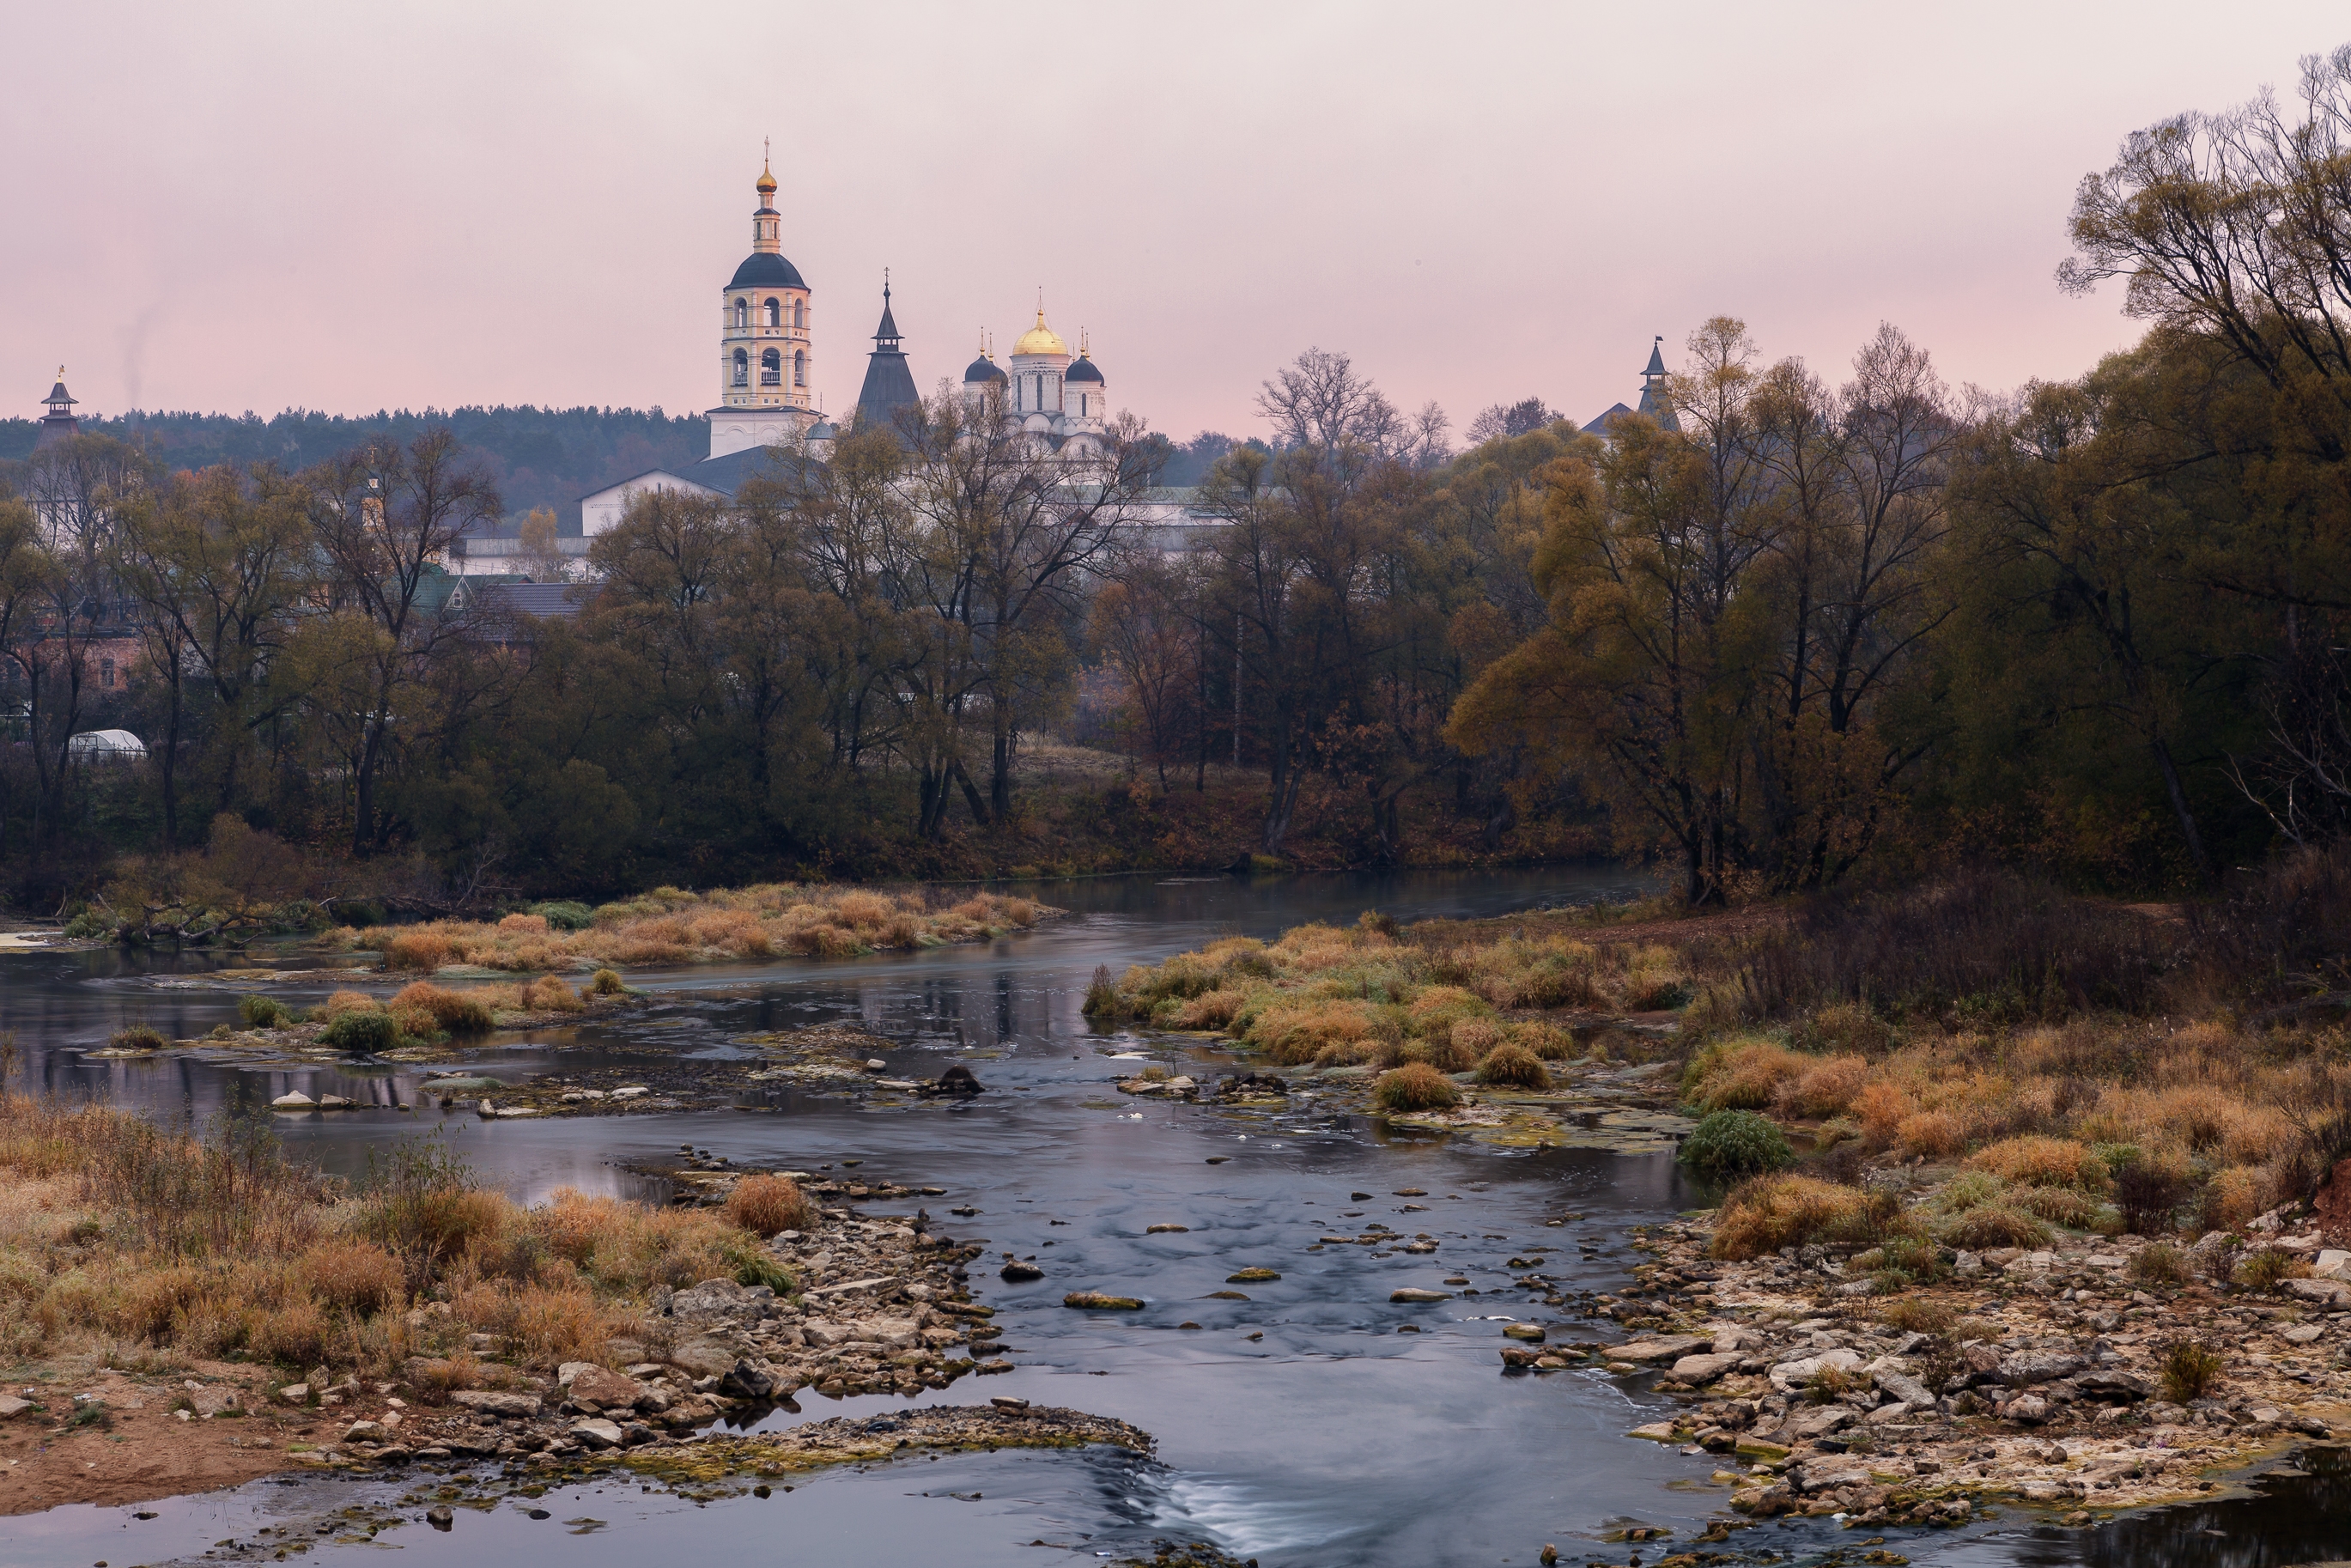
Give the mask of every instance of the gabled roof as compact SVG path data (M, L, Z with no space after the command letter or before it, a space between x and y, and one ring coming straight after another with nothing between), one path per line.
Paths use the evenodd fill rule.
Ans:
M1619 401L1582 427L1583 432L1604 437L1608 435L1616 422L1636 412Z

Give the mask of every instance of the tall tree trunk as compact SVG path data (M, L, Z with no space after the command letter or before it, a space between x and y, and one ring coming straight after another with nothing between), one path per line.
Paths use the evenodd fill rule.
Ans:
M2195 817L2187 800L2176 763L2166 741L2158 737L2152 740L2151 747L2185 843L2199 883L2209 884L2212 880L2212 872Z

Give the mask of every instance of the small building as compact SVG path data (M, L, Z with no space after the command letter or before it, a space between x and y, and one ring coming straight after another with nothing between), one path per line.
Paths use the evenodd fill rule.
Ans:
M1643 387L1636 408L1629 408L1619 401L1581 428L1585 433L1610 439L1617 421L1635 413L1649 417L1665 429L1679 431L1677 417L1667 393L1666 382L1668 373L1662 358L1662 336L1656 337L1643 375Z

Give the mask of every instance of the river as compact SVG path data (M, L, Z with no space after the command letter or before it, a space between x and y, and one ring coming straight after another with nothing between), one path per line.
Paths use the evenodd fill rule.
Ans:
M1667 1404L1596 1372L1505 1377L1497 1354L1502 1320L1554 1317L1510 1287L1513 1252L1544 1245L1563 1290L1612 1288L1627 1279L1626 1228L1703 1201L1667 1157L1501 1149L1411 1135L1306 1109L1272 1117L1128 1100L1110 1091L1131 1040L1090 1026L1079 1009L1089 977L1238 933L1269 937L1304 920L1487 915L1644 892L1641 875L1609 866L1498 873L1094 881L1034 889L1072 916L996 943L830 962L791 961L632 974L661 999L618 1022L505 1037L470 1058L494 1072L738 1051L732 1037L824 1020L854 1021L897 1042L893 1072L933 1076L951 1061L970 1064L989 1091L967 1105L913 1112L792 1095L772 1114L651 1115L486 1124L418 1098L419 1068L258 1069L183 1054L126 1061L88 1055L129 1021L186 1039L232 1018L236 989L199 983L211 956L42 951L0 956L0 1029L16 1039L16 1084L202 1123L292 1090L344 1095L370 1108L335 1117L280 1118L287 1143L336 1172L362 1170L371 1148L438 1126L483 1175L528 1201L562 1187L653 1196L628 1166L689 1145L762 1166L834 1166L948 1190L930 1206L977 1208L955 1232L1042 1261L1047 1279L1018 1287L974 1268L975 1296L998 1309L1017 1368L984 1389L1126 1419L1157 1437L1157 1455L1025 1450L821 1473L772 1497L698 1504L609 1483L542 1499L547 1521L510 1505L384 1538L439 1563L487 1565L556 1548L574 1568L688 1561L1029 1568L1148 1551L1154 1539L1205 1540L1271 1568L1532 1563L1546 1542L1571 1565L1677 1550L1604 1543L1627 1525L1662 1526L1685 1542L1723 1506L1714 1461L1623 1437ZM2351 1538L2346 1477L2323 1453L2265 1482L2267 1493L2076 1531L2016 1511L1961 1532L1898 1534L1886 1543L1920 1564L2165 1563L2172 1568L2264 1568L2340 1553ZM399 1490L378 1480L300 1477L131 1508L72 1508L0 1521L0 1562L10 1568L191 1559L274 1520ZM1437 1234L1444 1261L1305 1248L1341 1217ZM1724 1550L1812 1557L1854 1538L1815 1521L1740 1532ZM1431 1307L1392 1306L1390 1290L1462 1273L1484 1291ZM766 1425L873 1411L903 1400L809 1396ZM1150 1309L1109 1319L1060 1306L1076 1288L1145 1297ZM1280 1268L1247 1301L1205 1300L1238 1267ZM1426 1210L1402 1220L1400 1187L1426 1188ZM328 988L277 984L288 1001L314 1001ZM969 1401L970 1385L925 1398Z

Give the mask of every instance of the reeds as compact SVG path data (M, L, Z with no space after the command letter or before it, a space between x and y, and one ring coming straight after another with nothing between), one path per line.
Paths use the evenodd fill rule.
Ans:
M349 1187L285 1158L266 1124L223 1123L202 1137L168 1131L119 1112L11 1097L0 1106L0 1354L37 1358L78 1345L144 1345L160 1354L217 1355L238 1352L303 1372L320 1364L384 1375L413 1355L433 1355L448 1373L441 1386L467 1386L486 1374L457 1350L470 1332L498 1333L526 1364L601 1359L609 1334L643 1333L633 1307L656 1289L721 1276L789 1289L792 1282L750 1232L717 1212L661 1210L567 1192L536 1210L479 1187L465 1166L431 1141L397 1146ZM789 1181L752 1177L742 1217L765 1224L793 1212ZM411 1313L428 1295L442 1298L450 1310Z
M1031 926L1049 911L1029 899L984 892L936 908L928 894L780 883L693 894L664 887L641 898L601 906L584 929L568 929L538 914L510 915L495 923L441 920L406 926L338 932L341 946L381 951L386 969L425 973L455 964L523 973L572 969L594 965L644 966L765 957L786 953L832 957L935 943L982 940Z

